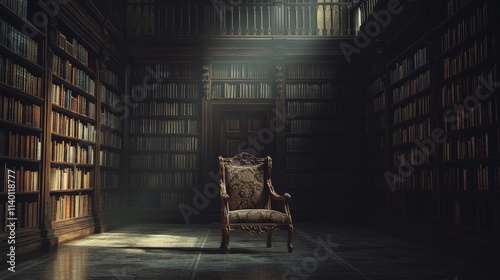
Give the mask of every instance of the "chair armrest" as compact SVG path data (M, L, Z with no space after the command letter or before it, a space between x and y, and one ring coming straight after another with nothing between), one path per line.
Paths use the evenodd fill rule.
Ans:
M270 194L272 199L282 201L286 203L290 202L291 200L291 195L288 193L284 193L283 195L279 195L275 190L270 180L268 180L268 185L270 190Z

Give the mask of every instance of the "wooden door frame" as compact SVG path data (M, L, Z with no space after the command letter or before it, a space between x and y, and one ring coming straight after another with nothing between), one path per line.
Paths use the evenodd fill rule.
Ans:
M276 104L275 101L265 102L259 100L254 102L236 102L232 103L224 102L212 102L209 115L206 123L210 129L207 137L207 145L205 148L205 156L209 157L206 160L208 172L212 171L216 172L218 167L217 165L218 151L220 144L218 140L220 133L219 124L221 120L221 113L225 111L249 111L262 110L267 112L267 118L269 121L272 117L272 110L276 108ZM275 154L277 153L277 142L275 138L273 142L274 147L271 147ZM212 147L216 147L217 144L217 149L213 149Z

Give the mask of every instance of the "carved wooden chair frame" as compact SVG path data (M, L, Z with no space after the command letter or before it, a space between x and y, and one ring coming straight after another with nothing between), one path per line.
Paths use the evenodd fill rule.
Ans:
M272 160L270 156L263 158L257 158L248 153L244 152L233 157L227 158L219 157L220 198L221 210L221 228L222 236L220 248L224 248L226 253L229 253L229 241L230 231L237 230L245 230L253 234L267 234L267 247L271 247L272 233L274 229L286 229L288 232L288 237L287 246L290 253L293 251L292 242L294 229L290 212L289 205L291 198L290 194L286 193L280 195L276 193L272 184L271 180ZM264 190L266 194L264 200L264 211L268 210L272 212L271 204L271 200L281 201L283 204L284 212L279 212L286 217L285 222L274 222L240 223L234 223L230 221L230 211L229 202L230 198L226 188L227 184L226 179L227 166L231 165L242 166L254 166L263 163L264 181Z

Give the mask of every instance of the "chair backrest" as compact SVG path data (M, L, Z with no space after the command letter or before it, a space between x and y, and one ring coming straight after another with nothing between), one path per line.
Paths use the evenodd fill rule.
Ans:
M227 158L219 157L221 178L224 183L229 199L229 210L250 209L259 209L268 208L269 197L267 183L270 165L267 158L257 158L248 153L241 153L233 157Z

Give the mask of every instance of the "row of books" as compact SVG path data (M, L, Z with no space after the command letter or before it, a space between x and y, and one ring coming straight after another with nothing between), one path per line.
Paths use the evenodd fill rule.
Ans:
M290 63L286 65L286 78L307 79L328 79L337 78L340 74L337 69L341 69L337 67L333 67L331 63Z
M122 146L122 136L118 134L108 130L102 131L102 129L99 133L100 144L116 148L121 148Z
M88 189L92 188L93 174L92 170L83 169L76 167L52 167L50 174L50 190L71 190Z
M97 118L96 117L96 104L90 101L85 97L75 92L70 89L66 88L62 85L52 84L52 103L59 106L76 113L84 115L93 119Z
M487 165L479 164L479 166L473 167L472 166L457 168L459 167L451 167L447 169L441 171L443 175L443 190L448 191L496 191L500 190L498 185L496 183L492 185L490 190L489 173L490 167ZM498 171L497 169L492 171Z
M89 53L87 49L81 44L75 39L77 38L68 39L65 35L60 32L59 31L57 38L56 37L56 42L58 46L77 60L86 66L90 65L89 64Z
M424 96L420 97L409 103L405 105L394 110L393 117L393 122L394 124L403 122L417 117L423 115L430 113L430 98L429 94Z
M441 40L441 49L442 53L446 52L477 32L488 25L490 20L488 13L488 1L484 1L484 5L478 7L473 15L464 18L455 26L448 28L446 32L442 35Z
M160 198L160 206L161 208L172 209L179 209L179 205L182 204L180 203L190 205L188 204L192 203L193 197L193 193L178 193L162 192Z
M418 49L413 55L412 55L395 64L395 66L391 69L389 74L390 80L390 85L400 80L409 75L427 63L427 48Z
M399 148L394 151L392 155L393 163L393 167L401 167L405 168L409 165L414 166L420 166L424 164L429 164L432 160L434 154L430 152L429 145L425 145L424 147L419 147L417 145L406 148Z
M262 82L258 83L226 83L220 84L216 83L212 83L212 97L215 98L273 98L274 96L273 89L270 83L265 83Z
M383 77L378 77L372 82L370 86L367 87L366 96L368 98L380 93L384 90L384 82Z
M484 229L496 232L500 231L500 203L491 202L490 201L481 200L476 202L476 211L475 226L480 229Z
M385 95L383 94L379 96L374 98L366 104L366 114L367 116L374 113L381 111L385 108Z
M400 176L400 180L394 180L394 190L399 191L413 191L432 190L434 185L433 182L434 173L432 169L420 169L412 173L407 176Z
M466 99L466 98L474 95L479 96L486 96L492 93L492 89L491 86L496 78L497 79L499 73L497 65L490 67L486 67L475 73L462 76L460 79L451 81L443 86L441 89L441 97L439 101L441 107L445 107L453 104L454 103L463 103Z
M118 188L122 185L121 180L122 174L121 176L120 171L103 169L101 170L100 171L100 186L101 190L104 189L113 189Z
M107 83L112 86L116 89L118 89L120 88L120 84L121 82L119 76L113 71L109 69L106 69L104 72L103 80Z
M101 125L106 126L106 127L121 131L122 129L122 118L113 113L108 111L108 109L103 107L101 110L101 120L100 118Z
M160 168L164 169L169 168L176 168L180 169L185 168L200 168L200 160L198 154L167 154L155 153L157 154L135 155L130 155L130 164L132 168Z
M340 98L349 97L350 91L346 85L337 84L329 83L325 83L305 84L301 83L299 84L286 84L286 97L289 98Z
M292 173L286 173L286 188L300 188L310 186L322 186L339 187L343 187L349 184L350 177L349 174L343 173L337 173L333 172L325 173Z
M130 137L130 146L133 151L196 151L200 151L200 141L198 137L187 136L185 137L178 137L170 136L158 138L159 137L142 137L139 136L135 137Z
M461 213L462 213L461 201L457 198L454 198L450 200L444 200L442 203L441 210L440 208L442 222L455 225L461 225L462 223Z
M446 58L443 61L443 78L446 79L456 75L461 72L472 67L481 62L491 57L495 52L494 45L495 47L495 37L487 35L481 39L475 40L473 45L467 49L461 49L459 53Z
M399 87L392 89L392 104L395 104L429 88L431 82L430 76L430 72L428 69L427 71L414 78L409 80L405 82Z
M76 195L52 195L50 198L50 203L51 211L48 212L51 213L51 220L55 222L74 218L83 217L92 215L93 203L93 197L89 195L85 194L80 194Z
M171 102L155 101L151 100L151 101L140 102L134 110L134 115L137 116L196 116L200 115L201 104L196 103L181 103L177 102L173 103Z
M345 116L350 114L355 111L354 105L352 103L344 102L302 102L295 101L286 103L287 109L288 114L303 116L324 116L341 115Z
M38 170L33 170L27 169L23 166L8 167L5 163L3 172L1 178L2 182L8 182L7 179L13 180L15 185L15 189L16 193L19 192L36 192L40 190L40 174ZM5 183L0 190L2 192L8 192L8 185L9 184ZM15 172L13 173L15 174L9 173L9 169ZM13 175L15 178L9 177L8 179L8 175Z
M159 63L157 64L134 64L130 72L131 77L147 80L153 79L157 82L161 82L165 79L190 79L197 78L197 72L194 64L180 64L182 63L175 64L171 64Z
M147 84L143 83L139 84L132 84L131 89L131 96L137 99L144 99L149 98L153 99L172 98L188 98L193 99L199 97L198 86L196 83L179 83L175 82L163 83L157 83Z
M27 104L22 101L18 100L14 98L0 95L0 119L37 128L41 128L41 109L40 105L34 104Z
M333 137L313 137L315 138L307 137L286 137L286 151L309 151L320 150L325 152L330 151L336 151L340 147L345 147L351 145L351 137L345 136Z
M15 53L35 63L38 63L38 43L33 39L28 36L21 31L17 29L7 22L0 18L0 44L9 49Z
M443 200L441 211L442 222L453 225L464 226L498 232L500 229L500 203L489 200L483 200L471 201L458 198Z
M96 136L97 134L95 126L93 124L84 122L77 118L67 116L61 113L53 111L52 114L52 132L57 134L89 141L94 142L96 141Z
M187 119L177 120L151 119L132 119L130 122L130 133L147 133L152 134L156 133L175 134L196 134L200 133L200 124L198 120Z
M245 78L253 78L268 79L273 76L272 68L269 64L265 64L261 63L260 64L250 63L243 63L239 64L212 64L212 78L215 79Z
M199 172L188 172L184 171L182 172L163 172L159 173L141 172L133 172L130 176L130 186L134 188L158 188L181 187L192 188L200 185L200 176Z
M447 19L459 12L468 5L473 2L475 2L475 0L448 0L446 4L445 14L445 18Z
M318 133L322 134L329 133L340 133L344 132L347 127L347 122L343 120L290 120L290 129L289 133L296 134L307 134L314 133L312 134Z
M105 150L99 150L99 158L100 166L103 167L113 167L117 168L121 167L122 160L121 155L120 153L115 152L103 149Z
M0 156L5 156L33 160L41 160L42 147L41 142L39 135L26 135L17 133L12 131L13 130L7 131L0 130Z
M118 210L123 208L124 204L124 199L122 195L118 193L106 192L102 192L100 195L100 209L103 213L107 213Z
M428 118L424 121L418 123L414 122L408 126L403 127L393 131L392 144L397 145L411 142L417 140L423 139L427 139L431 137L431 127L430 118Z
M53 162L62 163L90 164L94 164L94 147L89 145L77 143L73 143L64 141L59 142L57 141L52 141L52 152L51 159Z
M5 57L0 54L0 83L2 83L29 94L38 97L42 98L43 91L42 90L42 81L41 77L32 74L29 70L22 66L13 62L12 60L7 57Z
M25 19L27 18L28 4L28 0L0 0L0 4L2 5L13 12L21 18Z
M495 123L500 120L500 115L498 109L499 104L497 95L494 99L478 104L470 109L465 108L462 106L458 107L452 114L445 115L443 120L444 122L444 128L446 132L451 132L464 129Z
M319 154L297 153L289 153L286 157L285 167L288 168L312 169L322 169L333 166L338 164L338 161L336 164L332 159L332 155L327 153Z
M425 196L412 194L414 193L402 192L404 193L397 193L393 195L392 206L392 213L394 216L410 218L423 219L428 220L431 216L432 206L430 203L429 195Z
M52 70L53 74L89 94L95 97L96 91L96 84L94 80L87 74L85 70L79 69L78 67L74 66L67 60L63 59L57 55L53 55Z
M108 89L105 85L101 85L101 102L110 106L116 110L117 109L117 105L122 101L122 98L116 93L112 90Z
M20 201L15 203L15 217L9 215L8 207L11 205L8 203L0 203L0 230L5 233L11 230L6 227L13 221L6 218L15 218L16 229L36 227L39 223L39 206L38 202L34 201L26 201L20 202Z
M366 132L369 133L375 132L385 128L385 119L383 115L378 116L374 117L373 117L367 120L366 123Z
M489 144L489 133L485 132L484 134L468 136L466 135L459 135L455 137L449 137L443 145L443 160L449 161L454 160L477 159L484 159L490 157Z

